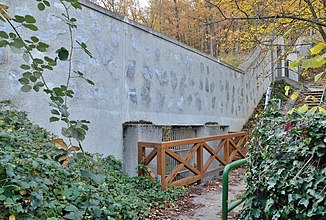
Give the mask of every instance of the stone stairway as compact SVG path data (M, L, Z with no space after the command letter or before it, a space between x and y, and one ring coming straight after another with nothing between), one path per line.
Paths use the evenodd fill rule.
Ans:
M309 109L310 109L316 106L319 106L320 104L323 93L323 91L321 90L317 91L310 91L302 92L303 99L302 97L302 99L304 104L307 104L308 108Z

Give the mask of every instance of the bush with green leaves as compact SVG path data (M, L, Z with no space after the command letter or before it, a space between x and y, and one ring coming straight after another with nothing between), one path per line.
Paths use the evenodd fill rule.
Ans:
M249 157L247 179L247 198L241 213L242 219L326 219L326 199L325 195L326 183L326 116L321 114L316 113L284 115L277 111L269 109L257 125L254 130L251 136L249 151Z
M51 220L58 219L137 219L141 216L148 216L149 207L162 206L168 201L173 201L184 193L184 188L178 188L161 191L159 183L154 183L147 177L139 177L129 178L121 169L121 163L111 156L104 158L96 154L79 153L69 154L69 165L64 169L58 161L59 157L68 153L64 150L55 148L51 141L53 137L50 133L28 121L24 112L18 112L14 110L1 108L3 102L0 106L0 219L47 219Z

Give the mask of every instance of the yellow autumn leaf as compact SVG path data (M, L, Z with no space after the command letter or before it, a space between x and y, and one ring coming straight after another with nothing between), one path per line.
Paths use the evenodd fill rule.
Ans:
M9 217L9 220L15 220L15 216L11 214Z
M60 156L58 160L60 162L66 160L68 157L68 155L62 155L64 156Z
M7 11L5 10L9 8L9 6L5 4L1 3L0 4L0 15L1 15L5 18L9 20L10 19L11 19Z
M319 102L319 100L314 96L313 96L310 98L314 101L312 102Z
M305 97L305 100L309 100L307 99L311 98L311 95L309 95Z
M308 107L305 103L304 105L298 108L298 112L300 113L304 113L308 111Z
M323 115L326 115L326 109L323 108L319 106L318 107L319 112Z
M298 98L299 94L296 92L295 92L289 97L293 100L296 100L294 99Z
M66 149L64 150L68 150L68 146L67 145L63 140L64 139L58 138L56 138L52 140L52 144L53 142L55 146L60 149L61 148Z
M321 79L325 72L320 72L322 73L317 74L314 78L315 81L319 81Z
M8 9L9 7L9 6L3 3L0 3L0 7L4 9Z
M318 108L318 106L315 106L308 111L310 113L315 113Z
M293 107L291 110L287 112L287 114L292 115L295 109Z
M285 95L287 96L289 92L290 88L290 86L286 86L284 87L285 91Z

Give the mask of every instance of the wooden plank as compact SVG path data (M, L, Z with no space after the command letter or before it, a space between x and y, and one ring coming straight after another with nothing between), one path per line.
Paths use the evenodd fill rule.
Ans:
M164 190L166 189L166 185L165 176L166 170L165 153L165 149L161 148L160 148L158 149L157 150L157 173L158 177L160 175L161 180L162 190Z
M160 142L147 142L139 141L138 144L138 146L142 146L148 148L158 148L162 145L161 144Z
M196 138L179 140L164 142L162 142L163 149L164 148L168 148L178 146L186 145L190 144L201 143L218 140L231 138L234 137L242 136L246 135L246 132L241 132L237 133L225 134L222 135L212 136L201 138Z
M145 159L146 153L146 149L144 147L138 146L138 165L141 164ZM140 176L144 175L143 170L138 166L138 176Z
M202 179L202 175L197 175L195 176L187 177L183 179L173 182L172 182L168 184L168 187L181 186L188 185L197 181L201 179Z
M226 163L227 165L229 162L229 144L230 146L229 142L229 138L228 140L227 138L226 143L224 146L224 160Z
M198 149L197 152L197 156L196 160L197 158L196 164L197 162L197 168L200 173L201 176L203 176L203 162L204 164L203 159L204 159L203 156L203 145L201 144ZM200 184L201 183L201 179L197 181L197 184Z
M151 152L146 158L144 162L144 165L148 165L157 154L157 149L153 149Z
M154 173L150 167L147 167L147 170L149 174L149 178L153 181L155 181L156 177L155 173Z
M221 163L224 165L227 163L218 155L218 154L221 148L222 148L226 141L224 139L218 146L217 150L215 151L206 143L203 144L203 146L211 155L210 157L205 164L203 168L203 172L206 172L213 161L216 159Z
M237 155L238 150L233 150L235 151L232 151L231 155L229 157L229 163L231 163L235 158L236 153Z
M189 162L185 160L181 157L175 153L170 149L165 149L165 152L169 155L174 159L175 159L181 163L191 171L195 174L200 174L200 171L193 167Z
M170 174L166 179L167 183L172 182L173 180L182 169L184 166L184 164L180 163L182 164L180 164L173 169ZM184 160L188 161L191 158L198 148L200 144L195 144L188 152L184 158Z
M240 151L240 147L237 145L231 140L229 140L230 145L236 150L234 151L237 151L243 158L247 157Z

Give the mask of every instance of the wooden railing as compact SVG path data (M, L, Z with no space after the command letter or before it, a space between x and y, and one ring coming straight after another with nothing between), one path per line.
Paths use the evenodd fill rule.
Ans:
M162 185L163 190L168 187L188 185L195 182L199 182L208 174L217 170L221 170L226 165L235 160L245 158L247 153L247 148L246 144L249 138L248 134L245 132L241 132L237 133L231 133L222 135L199 138L171 141L158 143L154 142L138 142L138 163L146 166L151 178L158 178ZM171 157L178 162L178 163L171 173L166 174L166 155ZM185 145L190 145L192 146L185 155L179 155L173 151L173 147L182 146ZM175 180L179 172L185 168L189 169L194 174L191 176L185 177L179 180ZM148 166L153 159L156 159L156 165L157 175L155 175L151 168ZM213 169L209 169L215 159L223 166ZM143 169L139 168L138 171L138 175L144 175ZM208 152L207 160L204 162L204 151ZM194 157L196 162L192 165L189 160ZM216 146L210 146L207 142L213 143L214 141Z

